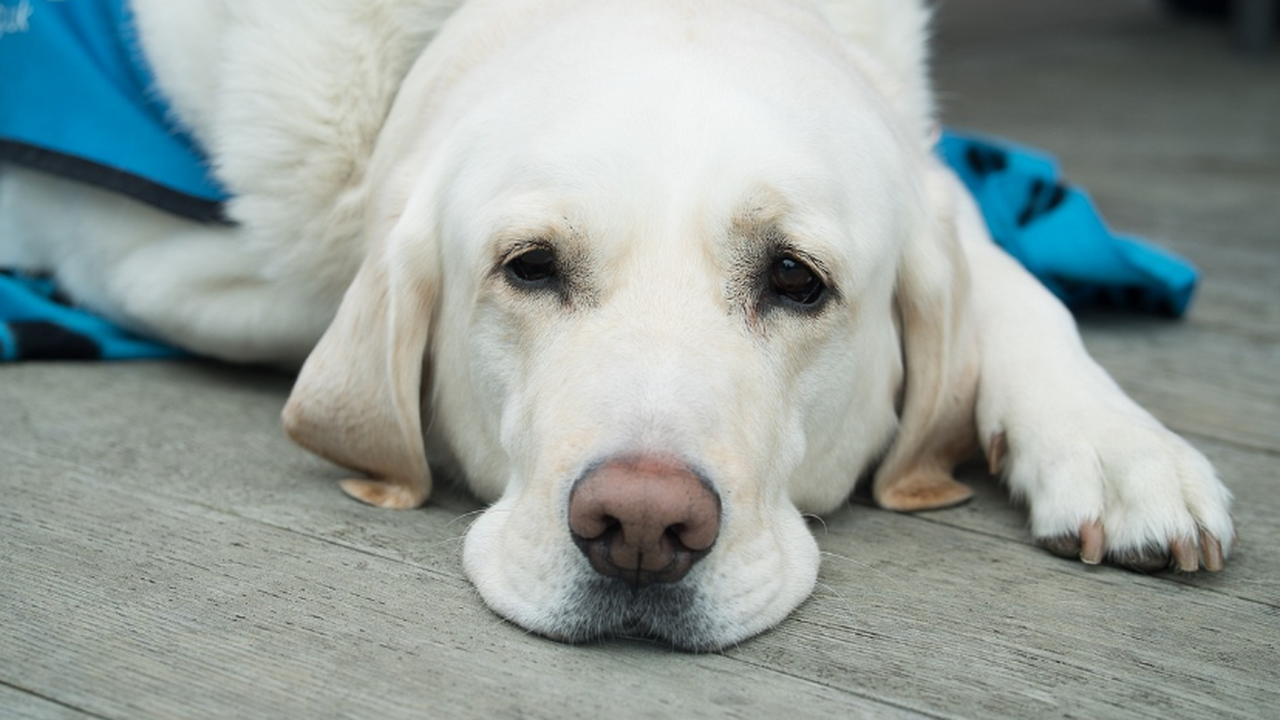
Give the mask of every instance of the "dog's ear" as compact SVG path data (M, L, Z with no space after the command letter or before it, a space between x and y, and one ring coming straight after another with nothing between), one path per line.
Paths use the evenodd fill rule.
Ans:
M968 500L973 491L953 478L953 467L976 448L977 439L974 412L978 375L977 344L970 321L968 267L958 235L956 186L945 168L931 163L926 175L931 220L909 241L899 267L895 299L899 322L905 375L899 432L873 478L873 496L882 507L905 512L950 506Z
M431 476L425 455L421 416L426 346L439 279L421 262L395 262L395 231L371 248L346 294L332 323L306 361L283 413L284 429L294 441L322 457L369 477L344 481L341 488L355 498L380 507L404 509L420 506L431 493ZM415 251L416 261L427 260Z

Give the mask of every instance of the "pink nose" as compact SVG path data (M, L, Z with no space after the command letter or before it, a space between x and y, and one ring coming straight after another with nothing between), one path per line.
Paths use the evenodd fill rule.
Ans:
M637 588L654 583L669 583L681 580L694 564L710 551L718 536L721 511L720 497L686 465L665 460L641 457L615 460L595 468L580 480L572 491L569 502L569 524L572 537L596 571L605 576L618 578Z

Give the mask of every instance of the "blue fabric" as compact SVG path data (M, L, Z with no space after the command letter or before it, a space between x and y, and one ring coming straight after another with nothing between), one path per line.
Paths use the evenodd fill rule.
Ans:
M1089 197L1079 189L1062 183L1056 162L1040 152L1010 143L948 130L936 148L974 196L996 242L1022 264L1069 307L1076 310L1093 307L1115 308L1180 317L1188 310L1198 279L1198 272L1189 262L1163 249L1131 237L1116 235L1106 226Z
M216 220L220 215L220 204L228 198L190 137L173 122L169 107L154 91L155 81L141 53L125 0L0 0L0 158L70 176L130 194L167 210L200 220Z
M0 271L0 361L55 359L98 360L172 358L186 355L181 351L163 344L136 337L94 314L71 306L57 293L55 284L50 279Z

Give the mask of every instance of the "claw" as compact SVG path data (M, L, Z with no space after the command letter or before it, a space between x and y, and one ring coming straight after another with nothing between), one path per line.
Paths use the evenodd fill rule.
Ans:
M1170 546L1173 556L1179 570L1186 572L1194 572L1198 570L1200 565L1199 554L1194 539L1186 536L1172 540Z
M1211 572L1217 572L1223 569L1224 559L1221 543L1215 536L1202 529L1200 533L1200 541L1205 569Z
M990 439L987 451L987 455L989 471L992 475L998 475L1003 468L1005 457L1008 451L1008 445L1006 433L1003 430L992 435Z
M1100 520L1092 520L1082 524L1080 528L1080 535L1081 543L1080 558L1085 564L1096 565L1101 563L1105 552L1105 530Z

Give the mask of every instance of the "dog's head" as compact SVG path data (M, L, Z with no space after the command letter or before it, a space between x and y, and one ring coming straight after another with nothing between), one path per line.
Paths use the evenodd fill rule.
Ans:
M455 468L491 506L470 529L463 554L466 571L493 610L534 631L566 640L639 633L697 650L734 643L779 622L811 592L820 555L800 513L827 511L843 502L870 461L884 459L876 493L883 499L936 469L930 464L955 433L939 431L966 401L953 385L962 279L942 193L933 188L926 140L860 58L817 17L788 7L588 2L538 4L538 11L471 9L455 18L406 79L373 161L369 254L331 328L307 362L285 415L290 432L301 444L378 480L348 486L351 492L380 505L415 505L430 491L424 437L434 463Z

